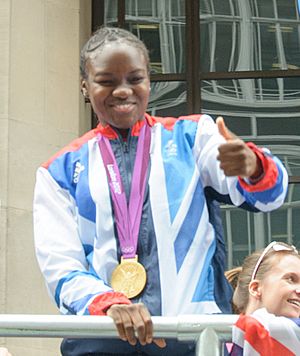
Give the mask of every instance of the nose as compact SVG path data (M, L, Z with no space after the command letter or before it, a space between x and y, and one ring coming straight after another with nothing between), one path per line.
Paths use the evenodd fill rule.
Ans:
M128 98L132 93L132 90L130 86L125 83L121 83L121 84L114 88L113 92L113 96L124 99Z

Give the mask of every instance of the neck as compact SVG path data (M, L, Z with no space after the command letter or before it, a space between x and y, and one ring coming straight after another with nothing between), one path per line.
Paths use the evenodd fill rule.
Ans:
M261 304L260 300L254 299L253 301L253 298L249 298L249 301L247 306L245 310L245 314L248 315L252 314L254 311L263 307L262 302Z
M129 128L127 129L115 128L117 127L111 126L116 132L120 134L122 138L126 140L128 136L129 130L130 130Z

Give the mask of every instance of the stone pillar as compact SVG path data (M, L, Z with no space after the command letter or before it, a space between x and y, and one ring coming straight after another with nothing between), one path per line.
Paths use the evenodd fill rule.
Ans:
M61 147L90 128L90 115L81 97L79 86L79 52L82 44L90 34L91 0L0 0L0 179L0 313L29 314L51 314L58 313L57 308L50 300L35 258L33 240L32 215L32 203L36 169ZM59 339L21 338L6 338L0 342L6 344L13 355L49 356L59 355Z

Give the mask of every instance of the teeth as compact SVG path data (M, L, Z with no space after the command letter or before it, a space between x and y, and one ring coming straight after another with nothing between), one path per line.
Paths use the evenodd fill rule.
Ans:
M125 103L127 104L117 104L113 105L114 109L121 112L128 112L132 110L133 106L133 104L129 103Z
M294 304L300 308L300 301L296 300L289 300L287 301L293 304Z

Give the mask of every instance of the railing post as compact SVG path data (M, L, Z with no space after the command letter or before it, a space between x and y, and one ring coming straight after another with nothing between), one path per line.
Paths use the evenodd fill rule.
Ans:
M198 356L221 356L222 352L221 348L222 344L219 339L217 334L216 333L212 328L208 327L202 331L197 341L196 347L196 351L195 355Z

